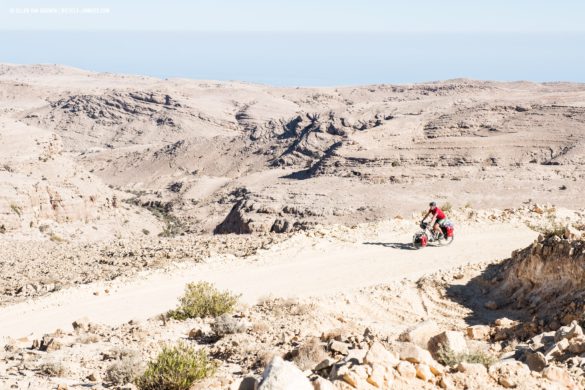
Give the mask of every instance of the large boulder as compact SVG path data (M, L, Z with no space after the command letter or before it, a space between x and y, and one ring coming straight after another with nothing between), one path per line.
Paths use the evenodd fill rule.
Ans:
M283 359L277 356L269 364L266 368L263 374L261 383L257 390L313 390L314 388L303 372L292 363L284 361Z
M490 366L488 371L490 376L502 386L506 388L514 388L526 381L526 379L530 377L530 369L524 364L518 361L512 360L514 361L503 361Z
M429 350L435 359L439 358L440 352L443 351L447 352L447 351L451 352L455 354L465 354L469 352L467 344L464 336L462 332L454 331L445 331L433 337L429 342Z

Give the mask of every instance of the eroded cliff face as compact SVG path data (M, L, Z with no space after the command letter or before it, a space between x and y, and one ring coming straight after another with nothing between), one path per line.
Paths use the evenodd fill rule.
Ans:
M66 239L68 235L78 233L82 230L93 230L96 237L122 233L122 225L128 228L124 230L138 232L146 228L156 232L155 218L146 214L142 217L136 213L132 206L121 202L121 194L107 185L90 170L84 168L78 164L65 152L61 137L55 133L6 118L1 118L0 126L0 232L28 236L50 237ZM111 226L119 226L116 231Z
M529 247L515 252L511 258L503 263L497 274L493 276L490 295L498 307L508 307L526 311L545 326L556 327L560 324L568 324L575 320L583 321L585 313L585 242L581 233L572 229L566 231L564 236L569 238L552 235L536 242Z

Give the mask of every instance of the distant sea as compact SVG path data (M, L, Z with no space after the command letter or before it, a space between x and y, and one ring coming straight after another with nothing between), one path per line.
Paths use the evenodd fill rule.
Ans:
M463 77L493 80L570 81L585 82L585 34L560 33L556 34L483 33L463 34L448 33L360 34L254 33L142 32L128 32L0 31L0 63L42 63L63 64L90 70L149 75L162 78L183 77L196 79L237 80L281 86L322 86L420 82Z

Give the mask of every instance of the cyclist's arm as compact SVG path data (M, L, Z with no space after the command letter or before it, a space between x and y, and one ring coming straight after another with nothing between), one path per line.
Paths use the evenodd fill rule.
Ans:
M424 222L431 213L429 210L426 215L423 217L422 222Z

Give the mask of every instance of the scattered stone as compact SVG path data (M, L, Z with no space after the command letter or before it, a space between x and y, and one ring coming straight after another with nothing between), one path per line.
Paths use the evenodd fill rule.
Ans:
M430 382L434 381L435 377L431 370L429 366L423 363L416 365L416 377L426 382Z
M439 386L440 388L448 390L456 388L452 380L449 378L445 376L440 377Z
M72 325L73 329L77 332L86 332L88 331L90 326L90 322L88 318L84 317L73 322Z
M531 371L535 371L539 372L543 370L546 366L547 365L547 361L545 355L540 352L528 352L526 355L526 363Z
M396 368L400 375L405 378L408 379L412 379L416 378L416 373L417 375L416 369L414 365L410 363L405 361L401 361L397 366Z
M423 363L431 365L434 361L429 351L423 349L412 343L403 343L400 348L399 355L401 360L405 360L412 363Z
M257 379L253 377L246 377L244 378L243 378L239 385L238 390L257 390L259 385L259 383Z
M503 317L495 320L494 324L499 327L511 328L517 325L518 324L517 321L515 321L505 317Z
M335 385L330 381L326 379L321 377L317 377L312 383L314 390L336 390Z
M190 330L188 336L189 339L197 339L202 337L204 333L203 333L202 329L198 328L194 328Z
M569 340L570 346L569 344L568 350L572 353L576 354L580 354L585 353L585 336L578 336L573 338Z
M489 301L484 304L484 307L490 310L497 310L498 308L498 306L496 302L494 301Z
M577 240L582 238L583 234L582 232L569 225L565 228L565 230L562 237L568 240Z
M319 371L325 369L326 369L334 365L336 361L335 359L328 357L319 363L314 367L314 371Z
M513 360L509 360L494 364L488 368L488 372L491 377L501 385L506 388L514 388L524 381L530 374L530 370L526 364Z
M475 340L488 340L490 336L491 332L491 327L487 325L474 325L476 326L471 326L467 328L467 335L470 339Z
M583 331L581 327L577 321L573 321L570 325L559 328L556 332L554 337L555 343L563 339L571 339L578 336L583 336Z
M487 374L487 369L484 365L479 363L475 363L461 362L457 367L457 371L460 372L465 373L470 376L481 376Z
M366 355L368 351L368 349L353 349L348 351L348 353L343 360L349 362L350 362L355 365L356 364L364 364L364 360Z
M329 349L332 351L339 353L343 355L347 355L349 352L349 345L346 343L335 340L332 340L329 344Z
M560 383L569 388L574 387L575 385L569 374L567 370L563 368L554 366L550 366L545 368L542 372L542 376L554 382Z
M384 388L389 386L387 379L386 373L387 371L386 367L380 364L372 364L372 370L370 374L367 379L367 382L375 387L380 388Z
M548 348L544 354L547 360L554 358L558 358L562 356L565 350L569 349L569 340L567 339L561 339L560 341L554 344L550 347Z
M61 344L59 343L53 338L48 335L45 335L41 340L40 344L38 348L40 351L49 352L58 350L61 348Z
M364 362L370 365L379 364L384 366L395 367L399 363L399 359L392 353L386 350L382 344L378 342L374 342L368 351L364 358Z
M432 320L427 320L422 322L421 322L403 332L399 337L400 341L408 342L412 342L422 348L428 348L428 344L431 338L441 332L437 324Z

